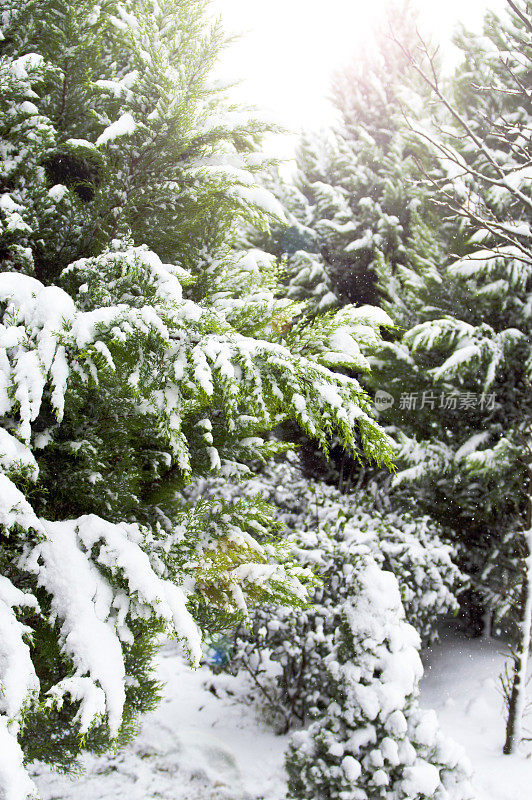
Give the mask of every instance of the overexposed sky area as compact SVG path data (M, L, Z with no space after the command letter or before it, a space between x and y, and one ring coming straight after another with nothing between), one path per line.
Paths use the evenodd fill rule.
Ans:
M214 8L221 16L226 30L243 34L224 56L219 71L223 77L234 77L242 81L234 96L239 100L266 109L282 124L295 131L305 128L326 125L333 119L333 113L327 99L331 75L335 69L353 58L363 42L369 40L372 25L377 25L388 0L265 0L214 0ZM450 39L454 29L460 21L470 28L480 30L483 16L487 8L504 9L505 0L414 0L420 11L421 30L439 41L452 59Z

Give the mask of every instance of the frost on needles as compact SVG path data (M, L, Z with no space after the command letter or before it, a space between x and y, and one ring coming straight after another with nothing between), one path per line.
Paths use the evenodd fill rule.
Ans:
M131 736L138 713L154 706L158 690L150 665L159 633L175 634L193 665L199 661L202 634L244 620L250 604L265 601L298 605L305 601L308 570L296 564L275 537L271 510L258 500L185 506L179 492L186 482L213 470L229 479L247 470L246 464L284 449L264 435L284 420L294 420L326 450L330 435L339 434L350 451L388 462L389 440L371 416L370 401L355 378L331 371L330 364L365 366L357 340L377 336L383 315L363 319L349 307L324 319L286 326L303 309L274 295L275 272L266 254L234 252L235 229L243 219L266 227L279 207L271 195L255 186L255 173L264 163L256 150L266 126L227 104L221 89L210 82L209 71L223 38L219 28L206 25L203 2L111 2L103 8L92 3L0 2L0 55L0 528L0 683L0 793L8 800L24 800L35 791L24 765L38 758L70 770L83 747L98 752Z

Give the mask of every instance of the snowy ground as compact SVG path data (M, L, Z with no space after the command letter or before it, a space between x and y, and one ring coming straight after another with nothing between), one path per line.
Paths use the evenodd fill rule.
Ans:
M139 737L119 755L86 761L87 774L73 779L52 774L45 768L38 768L36 778L43 800L114 800L118 795L135 800L285 800L285 786L282 765L286 738L273 735L254 709L237 701L242 691L242 680L226 676L213 676L205 667L193 673L182 665L173 645L166 645L159 658L160 676L167 685L164 700L156 711L146 717ZM497 689L497 680L504 663L500 645L497 641L467 640L451 635L426 654L426 674L422 686L422 705L437 709L443 729L465 747L473 763L477 800L531 800L532 789L532 747L524 748L521 754L509 757L500 755L503 740L502 701Z
M422 705L437 711L443 730L464 746L474 768L474 786L478 800L530 800L532 796L532 743L523 744L519 753L511 756L502 755L504 738L503 702L499 687L499 677L505 665L504 646L500 641L484 639L463 639L450 635L425 654L425 676L421 688ZM531 728L532 718L528 717L527 724Z

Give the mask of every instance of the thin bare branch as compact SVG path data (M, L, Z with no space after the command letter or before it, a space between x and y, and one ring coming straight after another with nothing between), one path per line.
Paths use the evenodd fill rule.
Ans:
M532 24L528 18L526 17L513 0L506 0L507 3L514 12L521 20L525 25L528 30L532 33Z

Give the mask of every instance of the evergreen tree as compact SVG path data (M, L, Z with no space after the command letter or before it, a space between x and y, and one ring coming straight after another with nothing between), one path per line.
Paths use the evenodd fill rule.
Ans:
M408 331L400 344L384 346L383 354L390 393L415 391L426 408L410 411L410 426L404 428L409 409L399 411L394 420L406 431L398 436L404 468L394 480L420 480L424 496L454 527L471 572L486 604L500 616L516 614L514 669L508 688L510 709L505 752L511 752L519 740L530 635L530 554L532 450L531 445L531 276L530 91L532 70L529 49L532 20L530 4L509 3L512 12L503 20L490 13L486 19L484 40L465 35L460 39L466 55L457 76L454 98L446 94L433 74L425 72L412 55L413 64L448 114L447 135L411 123L414 133L432 146L447 177L438 186L438 198L462 224L462 236L468 246L461 258L452 257L438 279L437 270L420 278L410 293L425 301L425 320Z
M472 796L467 764L458 747L441 735L434 712L422 712L418 704L418 683L422 673L417 633L404 620L398 587L393 575L379 569L371 557L361 547L343 567L344 572L351 572L353 592L340 603L340 624L336 630L334 647L326 657L326 674L324 692L330 697L324 715L306 730L294 734L286 758L289 781L289 797L295 800L408 800L469 800Z
M412 237L418 224L430 215L427 205L427 192L415 184L420 173L414 156L423 154L405 137L401 103L405 95L422 117L427 94L421 83L412 81L408 59L389 37L389 32L385 27L365 51L358 52L353 62L336 75L332 87L332 97L339 119L334 128L326 133L304 135L301 140L293 186L276 185L275 189L288 210L291 228L272 242L274 252L287 257L287 295L295 300L307 300L314 310L323 311L349 303L374 303L380 297L375 285L381 263L385 260L392 270L409 266ZM408 1L391 5L388 21L389 26L406 46L416 37L415 14Z
M259 253L234 254L235 228L242 219L266 222L278 208L270 195L255 186L253 172L261 161L256 151L264 126L229 106L207 77L223 37L205 24L205 3L190 0L82 2L2 0L0 55L0 281L1 527L0 790L7 800L23 800L34 791L23 764L39 758L69 770L82 747L98 752L131 736L138 712L152 707L158 691L150 665L158 634L173 630L193 664L199 659L202 634L243 620L250 602L303 603L307 573L288 560L285 548L273 539L271 511L261 501L183 507L180 490L192 478L218 468L227 479L246 469L245 463L284 449L262 435L287 418L296 421L326 449L330 435L339 433L349 451L387 460L388 439L370 415L369 400L356 380L331 371L329 365L361 363L355 338L368 332L352 309L285 330L280 322L298 310L274 297L272 265ZM348 354L334 336L339 327L352 338Z
M446 235L440 214L430 202L430 192L421 179L420 163L432 170L425 144L414 142L405 129L402 104L407 103L422 119L428 115L428 93L422 81L415 79L406 54L389 37L389 29L385 26L365 52L357 52L356 59L335 77L332 90L339 121L330 132L303 135L297 157L297 167L292 183L273 176L270 186L286 210L288 225L274 227L272 236L257 241L287 263L282 296L305 303L312 314L351 304L381 304L383 296L393 300L391 315L398 326L409 327L418 320L416 310L402 304L398 290L403 280L414 279L417 271L429 262L440 260ZM360 465L347 457L340 440L334 443L328 464L310 441L300 437L302 460L309 477L326 479L342 488L356 484L361 472ZM415 12L407 1L390 6L388 24L405 47L417 40ZM367 469L365 480L370 480L376 472Z

